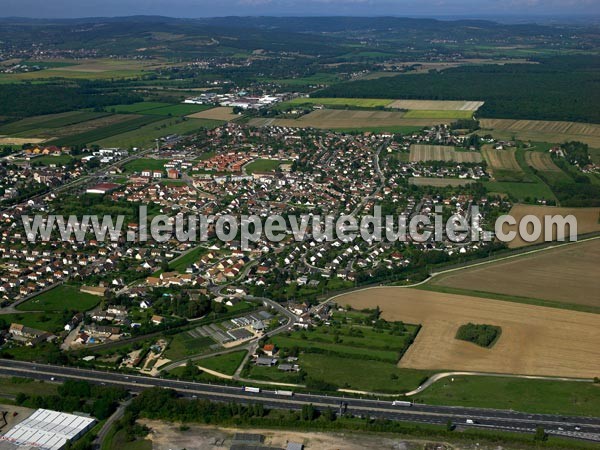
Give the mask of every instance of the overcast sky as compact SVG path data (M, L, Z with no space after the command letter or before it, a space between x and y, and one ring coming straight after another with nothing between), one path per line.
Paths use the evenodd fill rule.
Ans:
M382 15L403 16L473 16L488 17L493 16L600 15L600 0L0 0L0 16L43 17L79 17L145 15L161 15L173 17L194 17L266 15L280 16L285 15L303 16L334 15L378 16Z

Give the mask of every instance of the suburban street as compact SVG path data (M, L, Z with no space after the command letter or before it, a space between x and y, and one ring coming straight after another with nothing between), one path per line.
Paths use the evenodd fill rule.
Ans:
M70 379L84 380L93 383L122 386L133 392L137 392L152 387L158 387L174 389L183 396L194 398L205 398L213 401L251 403L261 402L268 408L290 409L296 410L307 404L312 404L318 409L332 408L338 412L343 407L348 413L365 417L377 417L414 423L423 423L445 425L450 419L456 426L528 433L533 433L538 426L544 427L547 433L560 436L600 442L600 419L588 417L572 417L544 414L528 414L515 411L416 404L412 406L394 406L391 401L350 397L296 393L292 396L279 394L275 391L247 392L238 387L155 378L76 368L7 360L1 359L0 364L0 375L27 377L40 380L59 382Z

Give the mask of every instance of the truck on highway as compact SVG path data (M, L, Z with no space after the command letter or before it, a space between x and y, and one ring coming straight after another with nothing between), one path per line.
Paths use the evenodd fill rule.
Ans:
M261 389L256 387L251 387L247 386L243 388L245 392L258 393L262 392L261 391Z
M291 397L294 394L293 391L280 390L276 390L275 393L276 395L283 396Z
M409 407L413 406L413 403L410 401L405 401L395 400L392 402L392 406L398 406Z

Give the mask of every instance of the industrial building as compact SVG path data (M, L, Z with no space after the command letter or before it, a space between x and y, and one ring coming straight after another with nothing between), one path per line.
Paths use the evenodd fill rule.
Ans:
M44 409L38 409L30 416L10 429L7 433L0 437L0 450L21 450L25 449L58 450L63 449L69 441L73 442L82 436L93 427L96 421L94 418Z

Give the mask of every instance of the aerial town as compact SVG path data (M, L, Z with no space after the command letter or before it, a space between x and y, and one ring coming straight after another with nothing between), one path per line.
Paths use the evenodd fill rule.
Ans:
M352 14L339 18L330 9L335 2L309 2L298 9L312 17L270 13L286 2L225 2L228 14L171 19L172 11L123 18L116 4L97 11L76 4L73 11L89 11L85 19L45 19L11 5L14 17L0 18L0 423L0 450L407 449L595 449L600 441L600 277L600 119L597 94L600 29L587 14L571 21L562 13L547 21L525 14L527 27L504 20L404 18L383 0L373 0L366 16L363 3L339 1Z

